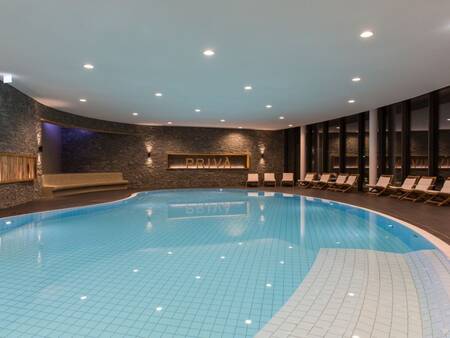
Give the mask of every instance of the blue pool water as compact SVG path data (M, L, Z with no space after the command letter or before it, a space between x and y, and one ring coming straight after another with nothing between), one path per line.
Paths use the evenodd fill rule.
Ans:
M324 200L289 195L235 190L180 190L147 192L122 202L85 208L0 219L0 337L67 337L71 336L116 337L240 337L253 336L285 303L307 274L320 248L360 248L402 253L434 247L420 236L390 219L356 208Z

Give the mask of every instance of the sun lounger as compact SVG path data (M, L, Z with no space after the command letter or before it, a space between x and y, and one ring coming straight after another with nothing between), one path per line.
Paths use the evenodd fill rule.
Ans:
M354 188L357 187L359 176L358 174L352 174L348 176L346 181L342 184L337 184L333 190L336 191L342 192L346 192L350 191Z
M326 188L329 190L333 190L338 186L342 184L347 180L348 174L344 173L346 174L339 174L335 181L333 182L328 182Z
M298 185L300 186L298 187L310 188L317 176L317 173L309 172L311 173L307 173L304 179L305 180L299 180Z
M330 181L332 176L332 174L328 173L323 173L321 176L320 180L316 181L313 181L312 186L312 188L317 189L325 189Z
M264 187L265 186L269 185L272 186L276 186L276 182L275 175L274 173L264 173L263 180Z
M406 193L404 190L412 189L416 184L420 177L421 176L408 176L404 181L402 185L400 186L394 186L390 185L385 192L390 193L390 197L396 198L399 199L403 197Z
M292 173L283 173L282 180L281 179L281 183L282 187L284 185L294 186L294 174Z
M259 175L256 173L249 173L248 176L246 184L246 186L253 185L259 186Z
M369 190L368 191L369 194L373 194L379 196L380 196L386 192L391 184L393 179L393 175L381 175L375 185L368 185Z
M448 177L444 183L440 191L430 190L425 191L426 196L424 196L429 198L424 202L427 203L431 204L435 204L438 206L442 206L448 203L450 203L450 177Z
M422 176L415 187L411 189L404 189L405 195L400 199L405 200L409 200L414 202L418 201L424 197L426 193L425 192L433 187L436 179L436 177L434 177Z

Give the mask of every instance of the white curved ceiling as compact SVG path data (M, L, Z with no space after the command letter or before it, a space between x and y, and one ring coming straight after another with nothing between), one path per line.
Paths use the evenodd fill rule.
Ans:
M166 124L173 120L173 125L233 127L264 129L278 129L355 113L412 97L450 84L450 2L446 0L279 0L152 0L73 0L0 0L0 71L14 74L14 86L50 106L84 116L130 123ZM358 36L366 29L374 30L374 37L364 40ZM216 50L215 57L207 58L201 53L206 47ZM85 63L94 63L95 69L89 72L83 69ZM253 86L252 92L244 92L243 87L248 84ZM355 75L363 79L358 84L351 81ZM155 97L154 92L163 92L162 98ZM357 100L353 105L346 102L351 98ZM87 103L80 103L79 98L87 98ZM273 109L264 108L269 103Z

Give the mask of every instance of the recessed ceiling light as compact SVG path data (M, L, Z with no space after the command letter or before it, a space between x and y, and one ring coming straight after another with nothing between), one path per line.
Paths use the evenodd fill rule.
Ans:
M137 116L140 115L136 112L133 112L132 114L133 116Z
M238 129L242 129L243 127L242 126L238 126Z
M219 121L223 123L227 121L225 119L221 119L221 120Z
M162 93L158 92L154 94L156 97L161 97L164 95Z
M198 108L194 110L196 111L194 112L200 113L201 111L202 110Z
M265 106L267 109L271 109L272 107L272 105L267 105Z
M447 118L447 121L450 121L450 118Z
M293 127L293 125L291 124L289 124L288 127Z
M12 74L6 73L4 73L3 76L3 83L6 84L12 83Z
M360 82L361 80L361 78L359 77L356 77L352 78L352 81L355 82Z
M90 64L84 64L83 67L88 70L91 70L95 68L94 65Z
M350 99L349 101L348 99L348 103L352 104L356 102L354 99Z
M251 85L246 85L248 86L244 86L244 90L249 91L253 89Z
M280 116L279 118L280 120L284 120L286 118L284 116Z
M363 32L360 35L361 38L369 38L373 36L375 34L372 31L368 30Z
M215 55L215 51L211 49L207 49L203 51L203 54L206 56L211 56Z
M82 98L80 99L78 100L83 103L87 102L87 99Z
M166 123L169 125L172 125L172 122L170 121Z

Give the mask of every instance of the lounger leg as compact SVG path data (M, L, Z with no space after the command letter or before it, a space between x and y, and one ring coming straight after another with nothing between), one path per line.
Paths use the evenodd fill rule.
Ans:
M441 206L442 206L450 202L450 197L447 197L446 199L436 205Z

